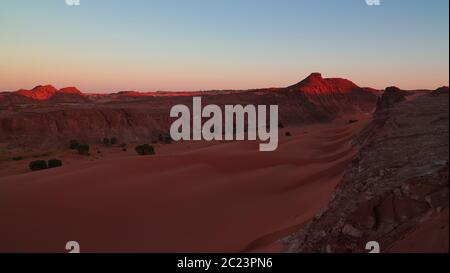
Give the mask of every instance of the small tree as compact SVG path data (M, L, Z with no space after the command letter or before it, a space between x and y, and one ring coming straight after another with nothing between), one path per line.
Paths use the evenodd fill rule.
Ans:
M78 144L77 151L80 153L78 154L85 155L89 155L90 147L89 145L85 144L80 144L79 146Z
M57 159L52 159L48 160L48 168L54 168L61 167L63 164L61 160Z
M46 161L42 160L37 160L29 163L29 168L33 171L37 171L47 169L47 165Z
M145 155L154 155L155 153L154 147L150 145L146 144L142 145L140 145L135 148L136 153L142 156Z

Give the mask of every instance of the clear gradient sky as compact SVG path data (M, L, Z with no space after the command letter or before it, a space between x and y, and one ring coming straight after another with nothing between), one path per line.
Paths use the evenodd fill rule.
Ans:
M0 5L0 90L9 91L50 83L57 87L76 86L86 92L112 92L120 90L137 90L142 91L175 90L242 89L265 87L280 87L296 83L312 72L322 72L325 77L346 77L359 85L379 88L394 85L407 89L434 88L448 84L449 64L449 0L381 0L381 6L368 6L364 0L109 0L82 0L79 7L66 6L65 0L1 0Z

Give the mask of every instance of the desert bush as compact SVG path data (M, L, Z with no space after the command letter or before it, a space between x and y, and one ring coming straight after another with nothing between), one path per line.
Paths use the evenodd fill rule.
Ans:
M360 120L349 120L348 123L351 124L356 123Z
M17 157L13 157L12 160L15 161L19 161L23 160L23 157L21 156L15 156Z
M292 136L291 132L287 132L286 131L285 136L290 137Z
M135 148L136 153L140 155L154 155L155 153L154 147L150 145L146 144L142 145L140 145Z
M283 123L280 121L279 120L278 127L281 129L285 128Z
M43 160L37 160L29 163L29 168L33 171L37 171L47 169L47 162Z
M90 146L86 144L80 144L79 146L78 144L77 151L80 153L78 154L85 155L89 155Z
M47 163L48 167L48 168L52 168L61 167L63 164L61 160L57 159L50 159L50 161L49 159Z
M70 149L75 150L76 150L79 145L79 142L76 140L71 140L69 146Z
M110 144L112 145L116 145L118 141L116 137L112 137L110 140Z

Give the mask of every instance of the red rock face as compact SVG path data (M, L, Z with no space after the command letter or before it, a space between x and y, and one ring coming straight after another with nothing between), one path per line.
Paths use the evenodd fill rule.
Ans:
M360 88L346 80L328 80L314 75L303 81L300 88L278 88L242 91L217 91L188 93L178 92L168 95L162 92L152 93L146 93L142 96L135 92L122 92L118 94L92 96L83 94L75 88L66 88L56 91L48 87L49 92L42 92L41 98L48 97L46 101L38 100L14 93L6 96L10 98L16 97L25 99L17 102L17 107L12 104L6 104L12 111L0 110L0 142L7 143L11 146L30 147L30 146L45 147L66 145L72 139L82 140L86 142L94 142L109 136L115 136L124 141L136 141L152 139L160 134L168 132L171 122L169 115L171 107L177 104L192 105L192 96L202 95L204 104L216 104L222 106L226 104L256 105L261 104L265 105L278 104L280 120L285 124L304 124L318 122L328 122L345 114L369 114L373 112L378 96L371 91ZM310 93L306 91L315 88L319 88L322 93ZM319 86L313 86L312 81Z
M68 87L58 90L51 85L46 85L44 86L37 86L31 90L26 90L22 89L15 92L3 94L0 98L0 103L4 105L19 104L27 104L35 102L68 103L76 103L87 102L88 100L87 96L85 95L75 87Z
M360 153L354 160L337 188L333 199L321 214L307 224L305 228L285 240L292 251L311 252L365 252L366 243L374 240L380 243L382 252L448 252L448 219L449 191L448 187L449 133L448 121L449 117L448 93L439 92L440 95L427 93L412 100L403 100L403 91L391 87L382 97L372 122L355 141L355 145L361 145ZM440 243L427 244L418 234L423 234L425 229L427 233L427 240Z
M44 86L37 86L31 90L20 90L16 92L17 94L34 100L41 101L47 100L51 98L57 91L57 89L51 85L46 85Z
M66 87L61 89L57 92L59 93L64 94L74 94L83 95L82 92L75 87Z
M337 78L323 79L321 73L312 73L311 75L299 83L287 88L293 90L307 94L321 95L326 94L347 94L361 89L357 85L350 81L345 79Z
M75 87L67 87L59 90L49 99L51 103L79 103L88 102L89 100L87 96L80 91Z

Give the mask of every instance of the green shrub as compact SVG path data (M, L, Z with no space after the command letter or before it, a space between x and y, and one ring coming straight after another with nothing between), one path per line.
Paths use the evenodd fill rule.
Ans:
M89 145L85 144L80 144L79 146L78 144L77 151L80 153L78 154L85 155L89 155L90 147Z
M48 168L52 168L61 167L63 164L61 160L57 159L50 159L47 164L48 166Z
M144 155L154 155L155 153L154 147L150 145L146 144L142 145L140 145L135 148L136 153L143 156Z
M47 162L43 160L37 160L29 163L29 168L33 171L37 171L47 169Z

